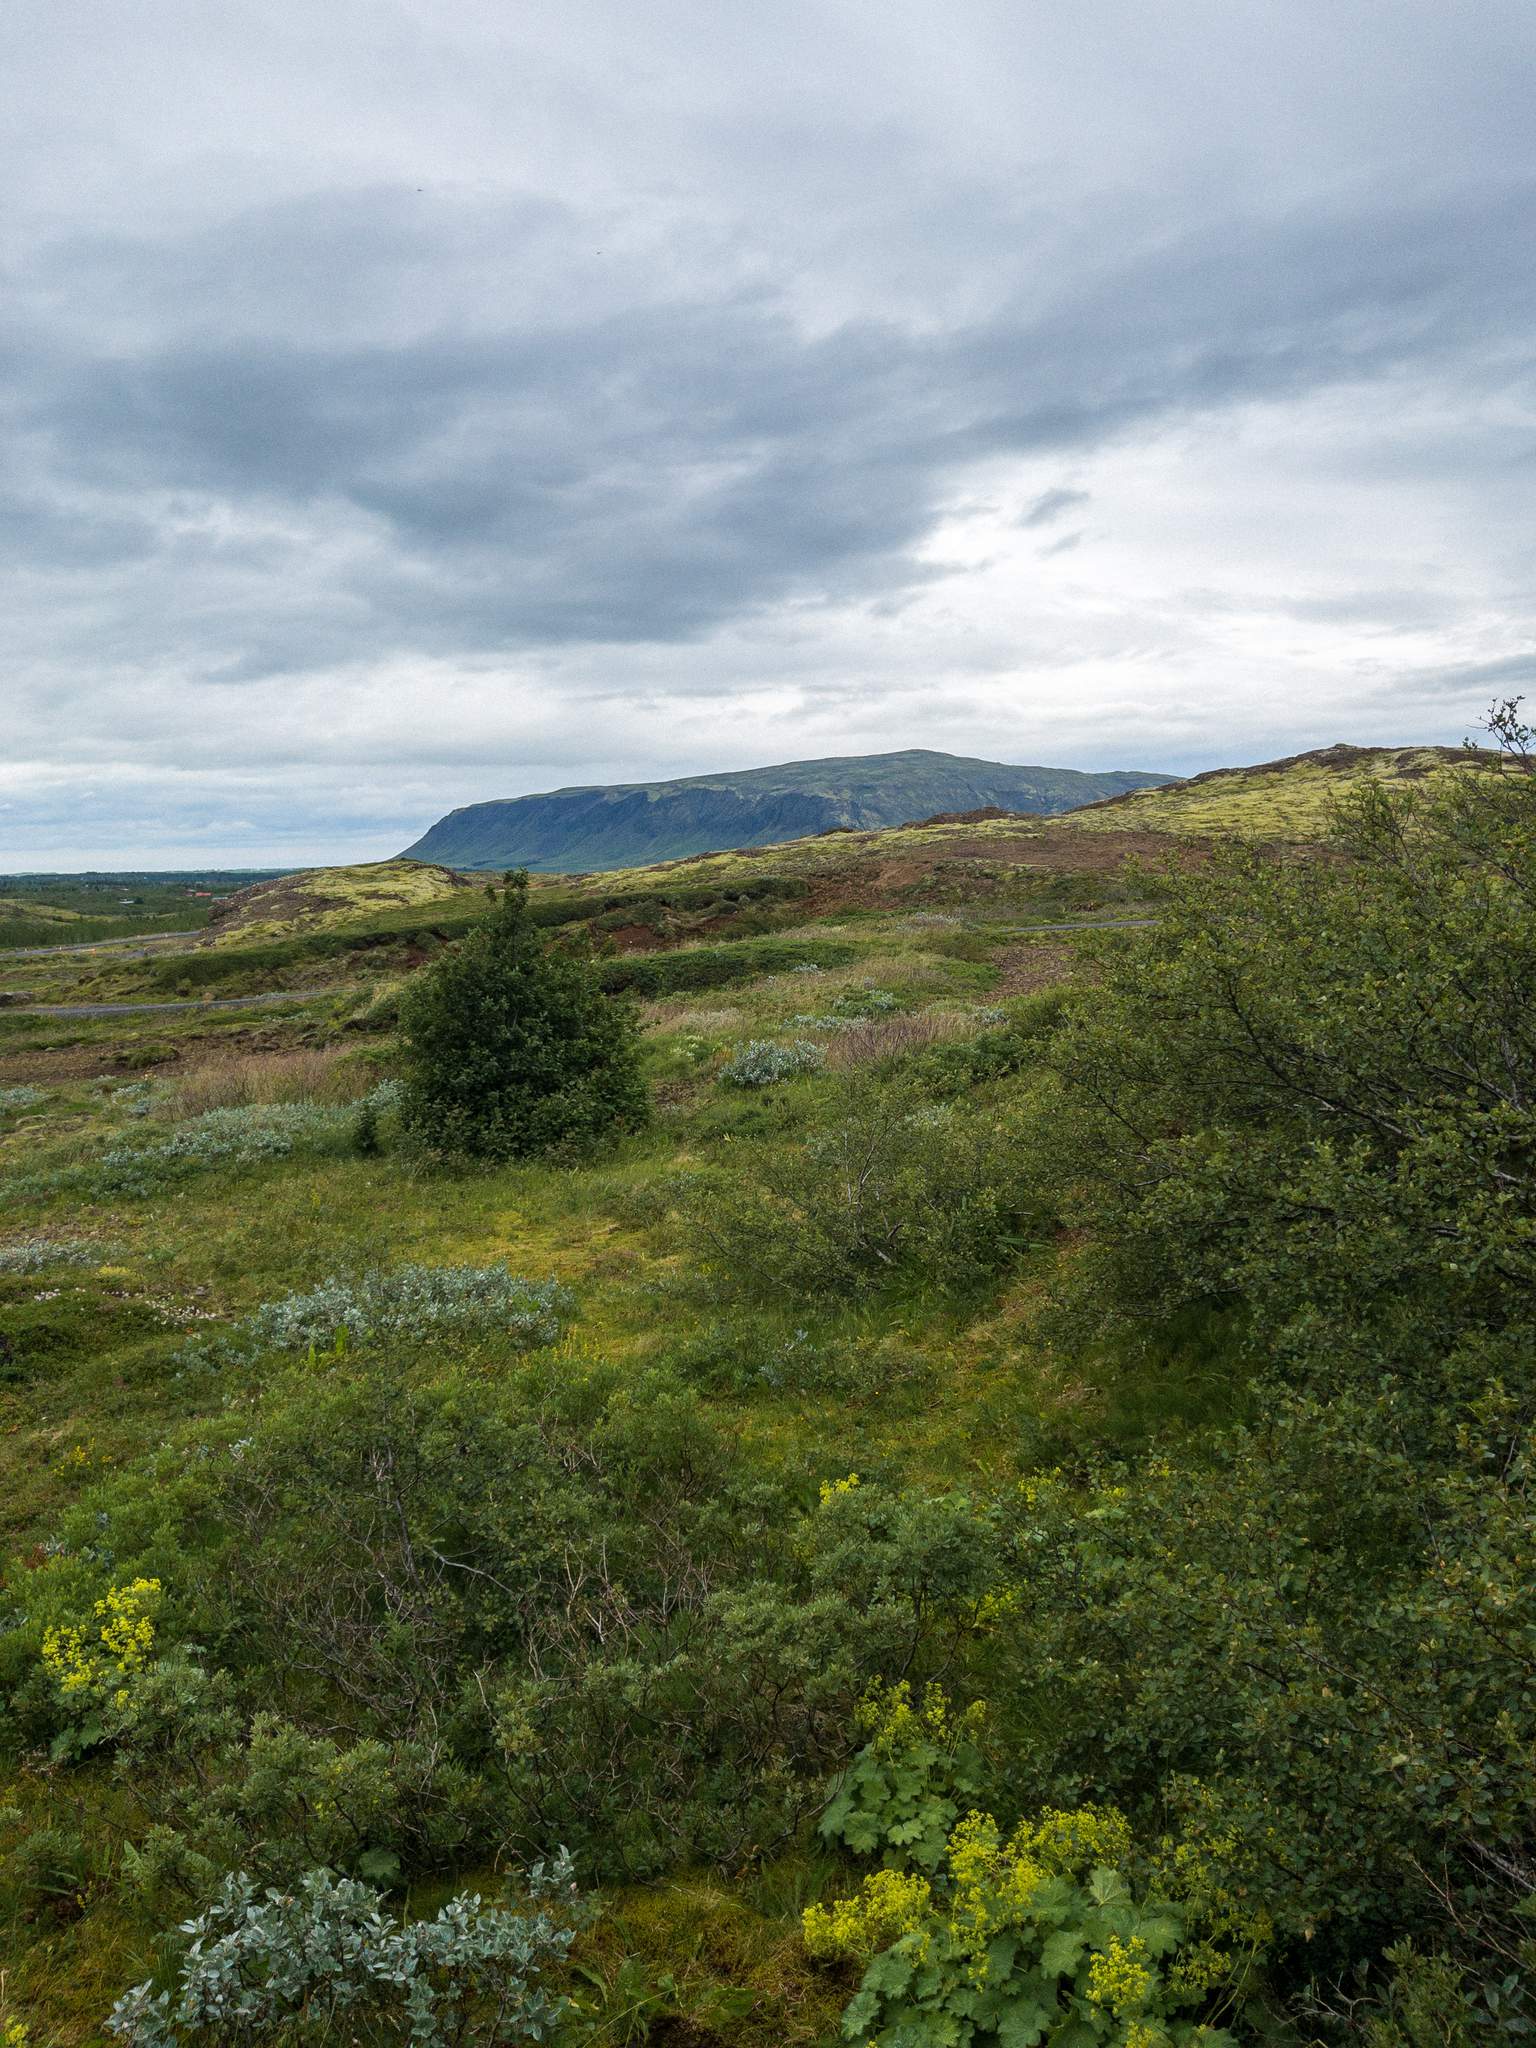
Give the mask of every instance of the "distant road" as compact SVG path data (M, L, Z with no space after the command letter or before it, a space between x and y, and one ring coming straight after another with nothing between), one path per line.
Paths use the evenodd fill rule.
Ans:
M30 1015L65 1019L126 1016L136 1014L242 1008L279 1003L301 1003L342 992L335 988L297 991L275 991L246 996L137 1002L61 1004L0 1004L0 1016Z
M202 931L198 928L193 930L131 935L88 942L77 942L22 948L0 949L0 958L33 958L92 952L103 949L136 946L148 953L161 942L177 939L199 937Z
M1158 924L1161 920L1155 916L1106 920L1088 920L1003 928L1010 937L1041 933L1146 927Z

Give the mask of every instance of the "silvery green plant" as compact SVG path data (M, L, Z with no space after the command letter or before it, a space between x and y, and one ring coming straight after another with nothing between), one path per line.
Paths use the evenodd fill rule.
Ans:
M479 1330L499 1334L524 1350L555 1343L576 1309L571 1291L554 1282L533 1282L514 1276L504 1267L404 1265L388 1270L375 1269L355 1279L335 1276L308 1290L262 1305L243 1327L253 1346L289 1350L328 1345L343 1332L351 1342L383 1337L424 1338L443 1331Z
M530 1911L485 1904L479 1895L458 1894L431 1919L402 1923L387 1911L379 1890L324 1870L308 1873L294 1891L260 1890L244 1872L228 1876L213 1906L178 1930L191 1939L173 1988L155 1993L147 1980L119 1998L106 2023L107 2032L130 2048L251 2048L275 2038L295 2044L345 2039L356 2044L410 2043L412 2048L547 2042L569 2011L569 2002L537 1981L549 1967L565 1961L584 1916L576 1899L571 1858L563 1851L529 1872Z
M34 1236L0 1245L0 1276L23 1276L54 1266L88 1264L104 1256L102 1248L85 1241L42 1238Z
M47 1099L47 1091L30 1084L19 1084L0 1089L0 1114L21 1113L35 1107Z
M740 1088L757 1088L820 1070L825 1065L825 1053L819 1045L806 1040L797 1040L788 1045L765 1040L753 1040L743 1047L721 1070L720 1079L728 1085Z
M241 1166L347 1143L360 1105L295 1102L216 1108L189 1119L152 1143L121 1144L109 1148L86 1174L103 1192L146 1193L162 1182L208 1166ZM398 1097L399 1083L383 1082L362 1100L379 1112L393 1107Z
M845 1016L863 1018L892 1013L900 1007L897 997L888 990L868 986L859 990L845 992L834 999L834 1008Z

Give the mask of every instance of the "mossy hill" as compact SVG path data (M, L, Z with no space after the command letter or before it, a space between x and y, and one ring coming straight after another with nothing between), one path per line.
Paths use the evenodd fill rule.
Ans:
M990 807L1050 815L1170 779L1143 770L1096 773L1036 766L1013 766L922 749L867 756L829 758L663 782L582 787L470 805L451 812L406 851L406 857L471 870L519 867L552 872L578 872L625 867L729 848L767 845L831 830L889 827L943 813Z
M357 924L378 912L413 910L463 893L475 887L445 868L403 858L384 862L302 871L258 883L237 893L215 913L214 932L219 941L252 942Z
M1396 784L1423 782L1469 760L1467 749L1439 747L1358 747L1342 743L1265 763L1210 771L1170 785L1133 791L1091 804L1073 813L1069 822L1076 830L1240 835L1296 842L1314 841L1325 837L1333 801L1368 781Z

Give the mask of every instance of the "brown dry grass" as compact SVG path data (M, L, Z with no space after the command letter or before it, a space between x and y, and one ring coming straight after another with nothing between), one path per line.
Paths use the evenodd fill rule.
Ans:
M355 1100L368 1090L374 1077L359 1062L338 1050L304 1049L253 1054L225 1053L178 1076L170 1108L176 1117L194 1116L210 1109L302 1101L340 1103Z
M930 1009L908 1014L895 1014L870 1018L834 1035L826 1044L826 1058L829 1069L844 1070L869 1062L891 1058L970 1033L976 1029L974 1019L960 1012Z

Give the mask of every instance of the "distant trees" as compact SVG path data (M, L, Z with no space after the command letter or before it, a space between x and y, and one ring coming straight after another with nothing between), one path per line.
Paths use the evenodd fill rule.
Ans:
M600 991L588 956L544 938L529 914L526 873L511 874L482 922L413 980L400 1003L404 1080L401 1115L404 1128L437 1151L487 1159L521 1158L646 1123L650 1102L641 1070L638 1030L631 1008Z

